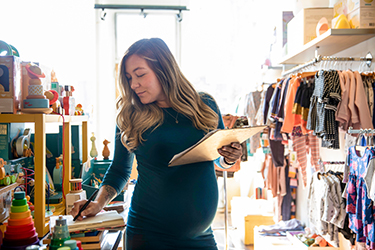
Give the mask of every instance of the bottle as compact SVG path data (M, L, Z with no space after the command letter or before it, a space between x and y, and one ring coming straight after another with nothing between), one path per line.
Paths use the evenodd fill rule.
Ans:
M70 235L69 233L66 219L65 219L61 214L57 220L56 219L56 224L54 228L54 232L53 232L50 246L49 250L56 250L59 248L64 246L64 242L67 240L70 240Z
M69 240L68 240L64 242L64 246L67 247L68 247L72 250L79 250L78 246L77 248L77 244L76 240L71 240L73 239Z

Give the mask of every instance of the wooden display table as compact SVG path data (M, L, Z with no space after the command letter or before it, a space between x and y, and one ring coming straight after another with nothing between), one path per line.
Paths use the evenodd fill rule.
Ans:
M258 227L255 227L253 236L254 238L254 250L266 250L264 249L271 250L291 250L296 249L294 250L301 249L302 248L296 248L290 240L286 237L265 236L262 236L258 234Z

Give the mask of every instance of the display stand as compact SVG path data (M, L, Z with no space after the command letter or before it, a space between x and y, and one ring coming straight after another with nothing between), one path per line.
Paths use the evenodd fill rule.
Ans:
M88 148L87 144L88 140L87 127L88 116L64 116L64 120L60 115L32 114L0 114L0 123L35 123L34 151L35 189L35 193L34 204L35 208L34 215L35 228L40 238L49 233L49 225L45 218L45 207L46 201L45 197L46 165L46 123L63 123L64 137L65 143L64 152L65 152L63 161L68 164L65 164L64 173L66 177L63 184L65 193L69 193L70 187L69 178L67 177L71 176L71 123L82 123L82 161L86 162L88 158ZM63 211L65 214L65 209Z
M227 186L227 171L223 171L223 180L224 198L224 228L215 228L215 230L223 229L224 231L224 250L236 249L237 250L242 250L244 249L235 248L231 248L229 247L228 232L229 229L237 229L235 228L229 228L228 224L228 205Z

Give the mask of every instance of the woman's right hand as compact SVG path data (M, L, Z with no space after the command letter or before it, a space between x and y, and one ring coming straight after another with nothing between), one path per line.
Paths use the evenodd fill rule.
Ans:
M80 216L76 219L80 221L83 220L84 215L85 216L94 216L102 210L102 205L100 205L98 201L91 201L89 205L86 208L86 209L82 211ZM74 202L72 210L71 209L70 213L74 218L79 212L80 208L88 201L85 199L82 200L77 200L79 201Z

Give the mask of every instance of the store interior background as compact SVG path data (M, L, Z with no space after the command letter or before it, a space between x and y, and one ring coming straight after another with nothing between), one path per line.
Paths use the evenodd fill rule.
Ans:
M149 0L135 1L63 0L13 0L0 2L1 16L0 39L17 47L22 60L27 61L39 62L44 69L53 69L60 84L65 85L73 85L76 90L73 94L77 103L81 103L86 113L90 116L89 125L89 132L94 132L98 142L97 147L101 149L100 143L105 139L113 141L115 129L115 84L116 72L115 67L128 46L140 38L157 36L165 39L178 60L184 74L198 90L206 91L214 96L223 114L243 115L235 112L240 98L245 94L260 88L263 82L275 82L283 68L275 63L282 57L281 33L282 23L282 11L297 11L302 7L316 6L321 4L326 5L330 1L302 1L290 0L286 1L272 0L267 1L253 0L153 1ZM180 23L175 21L176 12L154 12L146 10L141 16L140 10L127 11L121 10L106 10L105 20L101 20L104 14L102 10L94 9L94 3L103 4L187 5L189 11L182 11L183 19ZM231 188L230 195L249 196L254 183L253 176L260 176L256 172L262 161L261 157L255 157L241 167L242 175L237 175L229 184ZM375 52L375 37L333 56L345 56L360 57L365 56L368 51ZM297 201L297 218L307 224L307 189L299 186ZM342 161L346 158L343 145L340 150L321 149L321 158L325 161ZM146 21L154 16L165 16L163 25ZM115 12L130 14L137 22L129 23L124 16ZM268 58L274 64L267 69L264 65ZM344 134L341 134L340 143L344 145ZM115 22L125 18L121 24ZM113 153L113 142L109 149ZM118 27L124 28L116 33Z

